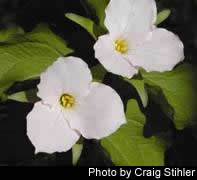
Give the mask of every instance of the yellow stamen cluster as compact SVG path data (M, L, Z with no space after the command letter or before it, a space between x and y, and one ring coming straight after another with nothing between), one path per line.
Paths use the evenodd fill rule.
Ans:
M121 39L117 39L115 42L115 50L122 54L126 53L128 50L128 44L126 40Z
M72 96L68 94L63 94L60 98L60 102L61 106L63 106L65 108L72 108L75 104L75 98Z

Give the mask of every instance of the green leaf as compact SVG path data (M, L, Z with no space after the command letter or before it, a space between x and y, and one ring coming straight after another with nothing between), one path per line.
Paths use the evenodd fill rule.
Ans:
M72 157L73 161L72 159L72 164L75 166L77 163L81 155L83 148L83 144L75 144L72 148Z
M161 73L157 72L147 73L144 71L142 71L142 77L143 75L145 81L149 86L148 91L152 93L153 93L154 90L158 97L154 99L165 106L166 103L160 102L163 100L158 96L164 96L169 105L173 108L174 112L174 117L173 119L177 129L182 129L186 126L191 124L193 121L197 119L197 113L196 109L197 105L197 89L196 82L197 72L197 68L191 65L185 64L181 65L172 71L168 72ZM160 93L157 93L159 89L160 89ZM170 112L169 115L171 114Z
M40 25L33 32L29 33L22 37L18 37L11 41L5 45L0 46L0 96L2 95L3 91L7 89L13 82L17 81L21 81L37 77L50 65L60 56L65 56L73 51L67 47L64 41L57 36L48 28L46 26Z
M88 31L95 40L97 39L94 33L94 22L91 20L87 18L80 16L76 14L70 13L66 13L65 16L69 19L78 24Z
M65 56L69 53L74 52L69 48L68 48L66 43L63 39L56 35L49 29L48 25L40 23L31 33L26 34L25 38L30 41L33 42L42 43L40 44L45 44L57 51L60 55Z
M107 6L109 2L109 0L84 0L86 1L82 0L81 1L81 3L85 6L87 11L91 11L92 13L93 14L97 16L98 18L98 24L101 28L100 30L98 26L97 29L98 27L98 31L103 32L101 31L106 32L107 32L106 28L104 24L105 16L105 9Z
M9 99L21 102L29 102L34 103L40 101L40 99L37 95L37 89L30 89L30 90L18 92L19 93L15 93L6 97L7 98L3 100L5 100Z
M9 41L9 39L10 39L14 36L19 35L23 35L24 33L23 29L18 26L14 26L7 28L0 31L0 43L3 43Z
M26 96L26 94L23 90L23 92L19 92L11 95L7 97L9 98L8 99L17 101L22 102L29 102Z
M148 96L147 92L145 88L144 80L132 79L125 79L125 80L135 87L141 99L143 106L146 107L148 103Z
M164 21L170 16L171 12L171 10L169 9L166 9L162 10L162 11L158 13L156 23L155 21L155 25L158 25Z
M104 67L100 64L97 65L91 68L91 70L93 77L94 81L101 82L103 82L103 80L107 72Z
M127 120L127 124L124 125L115 133L101 141L102 145L110 155L115 165L120 166L153 166L164 165L164 146L156 137L148 138L143 138L143 129L145 122L145 117L140 111L136 101L134 100L130 100L127 105L127 110L126 114Z

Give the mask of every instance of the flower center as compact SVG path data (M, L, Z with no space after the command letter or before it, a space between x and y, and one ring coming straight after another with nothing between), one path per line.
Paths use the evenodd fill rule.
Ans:
M128 50L128 44L126 40L122 39L117 39L115 42L115 50L122 54L126 53Z
M62 107L66 108L70 108L74 106L75 104L75 98L71 95L67 94L63 94L60 98L60 103Z

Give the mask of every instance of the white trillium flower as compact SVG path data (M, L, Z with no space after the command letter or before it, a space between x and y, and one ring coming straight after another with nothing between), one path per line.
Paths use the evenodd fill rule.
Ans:
M174 34L162 28L158 28L154 25L156 21L157 16L157 12L155 0L111 0L108 5L105 11L106 15L105 21L105 25L109 32L107 35L100 36L94 47L95 51L95 56L106 69L112 73L120 75L124 77L130 78L137 73L139 68L144 68L147 72L154 71L158 71L160 72L172 70L175 65L184 59L183 44L178 37Z
M27 134L32 143L36 147L36 152L47 152L45 153L61 152L69 150L79 139L81 135L88 139L99 139L108 136L117 130L122 124L126 123L123 104L119 95L110 87L101 83L93 82L91 73L86 63L79 58L71 57L61 57L51 66L47 70L47 71L41 74L41 81L38 87L38 95L41 99L41 101L36 103L32 111L27 115Z

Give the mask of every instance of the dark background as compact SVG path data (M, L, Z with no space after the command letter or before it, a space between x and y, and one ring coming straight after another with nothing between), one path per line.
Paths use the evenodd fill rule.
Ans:
M38 23L43 22L48 23L53 31L62 37L68 42L70 47L75 49L74 55L83 58L88 64L91 67L98 63L94 57L94 53L93 49L94 41L90 35L83 29L79 26L68 20L64 16L65 12L71 12L88 17L96 21L94 14L87 14L81 5L78 0L71 1L61 0L0 0L0 29L11 26L13 23L21 25L27 32L32 30ZM28 103L21 103L13 101L8 101L0 104L0 164L23 166L66 166L72 163L71 151L64 153L56 153L49 155L41 153L34 157L34 148L26 136L26 115L32 109L33 105ZM120 95L125 104L129 98L133 98L137 99L142 111L145 113L147 120L144 130L144 137L150 137L156 135L162 137L168 144L165 155L165 164L175 166L197 166L197 142L195 133L197 129L194 127L188 127L181 131L176 130L172 121L165 116L158 104L157 104L150 99L147 109L143 109L139 98L134 88L130 87L127 83L122 81L119 77L108 73L104 79L104 83L108 84L114 88ZM170 8L172 12L171 16L164 22L160 26L165 28L179 35L185 46L185 62L195 65L197 64L197 25L196 21L197 9L197 4L195 0L157 0L158 9ZM84 142L84 149L77 165L84 166L89 166L93 165L102 166L113 165L107 155L96 141L90 140Z

